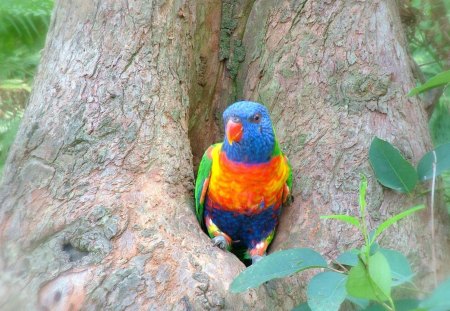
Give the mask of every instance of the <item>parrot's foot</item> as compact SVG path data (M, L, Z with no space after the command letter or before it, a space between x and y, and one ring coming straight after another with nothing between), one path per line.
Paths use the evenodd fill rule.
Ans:
M212 240L214 246L218 246L221 249L225 250L229 247L229 243L225 237L221 235L215 236Z
M252 261L252 265L261 260L264 256L256 255L252 256L251 257Z

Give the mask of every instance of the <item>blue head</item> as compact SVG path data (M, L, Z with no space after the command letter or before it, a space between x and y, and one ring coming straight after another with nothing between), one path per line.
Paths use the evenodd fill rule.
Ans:
M252 163L260 163L269 161L275 146L275 139L272 125L267 108L259 103L247 101L241 101L235 103L227 108L223 114L223 119L225 126L225 136L223 145L223 149L229 159L239 162Z

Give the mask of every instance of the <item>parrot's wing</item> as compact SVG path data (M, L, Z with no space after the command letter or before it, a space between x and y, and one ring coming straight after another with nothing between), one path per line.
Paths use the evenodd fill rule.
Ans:
M203 225L203 218L204 204L207 191L211 174L212 162L212 150L219 144L216 144L209 147L204 154L202 158L199 166L198 173L196 180L195 189L195 199L196 215L198 220L201 225Z
M292 167L288 159L284 153L283 153L277 140L276 139L272 156L277 156L281 155L285 158L286 164L288 167L288 177L286 181L284 193L283 191L283 203L288 202L290 202L288 200L292 198L292 188L293 180L292 171Z
M288 198L287 199L293 198L292 195L293 175L292 177L292 167L290 162L286 156L285 157L286 161L289 168L289 173L288 177L286 181L286 184L288 188L289 193L287 194Z

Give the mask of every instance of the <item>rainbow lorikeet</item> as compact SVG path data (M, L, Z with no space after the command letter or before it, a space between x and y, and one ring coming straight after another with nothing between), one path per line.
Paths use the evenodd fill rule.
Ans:
M287 202L292 186L292 173L288 160L281 150L276 138L267 108L258 103L246 101L239 101L228 107L223 114L223 119L225 126L225 137L223 143L218 143L209 147L203 156L199 167L195 190L196 214L200 223L205 225L214 245L224 249L232 250L245 259L251 259L253 263L261 259L265 254L268 246L273 239L283 203Z

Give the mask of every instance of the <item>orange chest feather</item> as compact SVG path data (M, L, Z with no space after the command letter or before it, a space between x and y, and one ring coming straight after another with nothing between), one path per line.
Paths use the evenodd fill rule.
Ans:
M229 210L256 210L274 205L280 205L282 199L284 186L289 174L289 168L286 158L282 155L276 156L266 163L256 164L249 164L234 162L230 161L224 153L220 152L220 148L215 148L212 152L213 163L211 173L211 177L208 190L208 197L213 201Z

